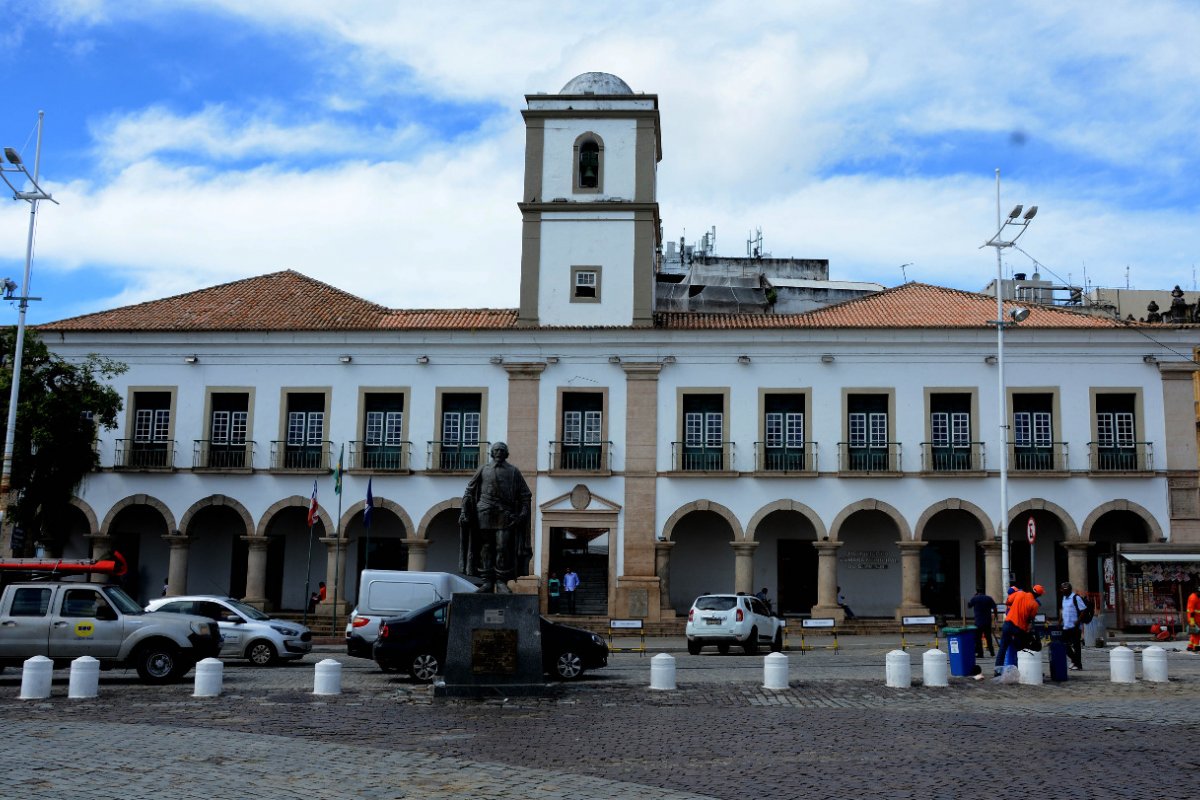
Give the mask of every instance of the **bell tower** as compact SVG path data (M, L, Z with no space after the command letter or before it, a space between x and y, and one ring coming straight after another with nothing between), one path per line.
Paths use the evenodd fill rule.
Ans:
M519 325L650 326L653 322L654 267L661 225L656 194L656 168L662 154L657 95L635 94L623 80L609 73L589 72L570 80L558 94L527 95L523 115L527 128L524 191L520 206L523 226Z

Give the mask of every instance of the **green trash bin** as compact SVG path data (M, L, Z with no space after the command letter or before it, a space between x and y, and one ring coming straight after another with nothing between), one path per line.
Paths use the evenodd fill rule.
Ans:
M948 643L950 673L955 676L965 677L973 674L975 667L975 656L977 628L972 626L957 628L944 628L942 632Z

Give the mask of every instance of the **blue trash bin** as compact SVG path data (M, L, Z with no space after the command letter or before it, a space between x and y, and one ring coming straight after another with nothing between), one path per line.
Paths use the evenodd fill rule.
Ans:
M973 625L960 628L945 628L942 632L948 641L950 674L965 677L973 674L976 666L975 657L975 637L978 631Z
M1063 631L1061 627L1054 627L1049 630L1050 641L1049 652L1050 680L1060 682L1068 680L1068 662L1066 645L1063 640Z

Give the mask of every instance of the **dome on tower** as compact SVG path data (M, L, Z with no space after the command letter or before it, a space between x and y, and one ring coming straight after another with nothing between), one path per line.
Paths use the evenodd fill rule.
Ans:
M566 95L594 94L599 95L630 95L634 92L622 79L612 74L603 72L585 72L572 79L560 90L559 94Z

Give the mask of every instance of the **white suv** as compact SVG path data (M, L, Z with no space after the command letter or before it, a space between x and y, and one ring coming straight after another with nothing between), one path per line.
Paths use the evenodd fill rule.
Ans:
M756 597L743 594L715 594L698 596L689 611L686 629L689 653L696 656L704 645L715 645L722 654L727 653L731 644L741 646L746 654L755 654L760 646L767 646L774 652L782 651L784 621L772 614L764 602Z

